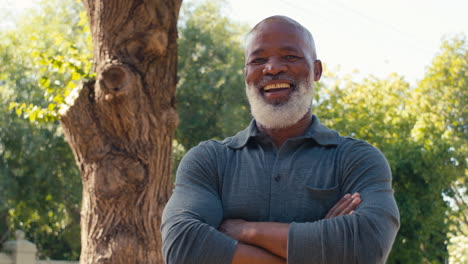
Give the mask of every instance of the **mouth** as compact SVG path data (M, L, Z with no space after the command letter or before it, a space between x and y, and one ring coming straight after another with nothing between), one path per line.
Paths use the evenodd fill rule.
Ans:
M289 98L294 89L294 85L284 80L274 80L276 81L271 81L267 83L260 90L266 100L272 102L279 103L287 101Z
M269 84L263 87L263 91L268 92L276 91L278 90L289 89L291 88L291 84L287 83L275 83L273 84Z
M292 86L290 83L284 82L276 82L274 83L270 83L264 86L261 90L266 93L273 93L287 90L292 88Z

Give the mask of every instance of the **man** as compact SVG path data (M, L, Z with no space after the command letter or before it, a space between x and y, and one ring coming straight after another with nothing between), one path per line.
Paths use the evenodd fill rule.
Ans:
M399 214L391 187L391 172L383 155L375 148L363 141L342 137L338 133L323 126L311 112L314 82L320 79L322 71L321 63L317 58L313 37L309 31L292 19L280 15L265 19L255 26L248 37L245 53L246 57L245 74L246 91L254 118L248 128L234 136L220 142L212 140L201 143L186 154L178 168L175 190L164 211L162 224L163 252L168 263L215 263L385 263L399 227Z

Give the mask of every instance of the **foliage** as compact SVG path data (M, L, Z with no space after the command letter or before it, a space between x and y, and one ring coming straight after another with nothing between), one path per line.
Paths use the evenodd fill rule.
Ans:
M460 35L443 41L441 49L427 70L425 77L419 84L413 98L416 103L415 108L420 114L417 121L417 125L412 132L418 141L424 144L433 153L434 159L430 162L437 162L442 169L434 172L437 176L452 184L446 187L444 194L452 205L447 219L452 232L449 246L450 258L450 263L465 263L468 258L467 252L460 249L466 248L466 239L462 237L468 237L468 170L467 166L468 136L468 127L467 120L468 114L466 106L468 102L468 41L466 36Z
M41 8L20 19L15 28L0 32L0 93L1 99L0 110L0 199L4 201L0 207L0 224L2 239L11 239L15 229L23 229L26 233L26 237L38 245L40 257L48 257L58 259L78 259L80 250L79 210L81 195L80 177L72 154L63 139L62 133L57 121L57 110L64 97L76 86L78 80L89 75L91 54L84 13L80 12L81 4L73 0L61 1L43 1Z
M456 235L451 236L450 241L450 245L449 243L448 249L450 253L449 262L451 264L463 264L468 263L468 236L464 235L468 232L468 225L464 224L462 227L463 230Z
M455 38L442 44L442 50L428 70L424 79L413 89L404 79L394 74L383 80L371 77L359 83L354 82L349 78L328 80L333 84L327 89L321 89L318 98L319 104L316 111L325 124L347 135L366 140L378 147L384 152L392 168L394 179L393 185L401 216L401 227L388 263L442 263L447 257L448 232L450 224L459 225L448 221L447 215L452 209L444 198L453 196L453 190L467 190L458 186L454 189L453 184L466 178L466 125L464 121L466 113L463 107L466 103L467 81L466 66L468 62L467 47L464 38Z
M51 257L57 259L77 259L79 255L80 242L79 223L79 208L81 192L79 172L75 167L73 157L66 143L55 125L33 125L29 121L20 119L13 114L2 114L0 133L2 150L0 154L0 198L3 202L0 211L3 218L0 219L3 231L8 230L10 240L14 230L21 229L25 231L29 239L37 244L42 257Z
M232 135L247 125L251 117L244 91L243 70L243 49L241 45L241 39L247 28L235 24L222 14L219 1L208 1L201 4L184 6L181 15L179 30L179 42L178 74L179 80L177 90L178 108L180 124L176 132L176 140L187 150L202 141L212 138L220 139Z
M58 108L73 89L77 87L78 82L91 77L92 57L90 35L86 15L78 1L69 0L65 2L55 0L42 2L42 8L21 19L19 24L15 30L4 32L4 44L6 48L12 50L11 54L18 65L28 65L21 72L23 79L18 83L11 83L7 80L14 80L15 76L10 76L11 71L1 71L0 79L6 80L6 86L13 90L18 85L26 86L30 83L34 85L22 90L22 94L18 95L9 105L10 109L15 109L16 113L28 119L32 122L39 121L58 121Z
M435 57L432 64L427 70L426 76L420 83L413 99L417 103L420 113L417 127L412 131L416 137L434 152L439 153L443 158L442 163L447 164L445 174L441 174L442 177L450 177L452 184L445 194L449 197L454 204L452 213L455 228L463 224L468 227L468 172L467 168L468 138L468 110L466 106L468 102L468 41L466 36L462 35L443 41L439 54ZM456 228L458 233L468 236L467 229ZM443 144L446 149L439 150L437 146ZM421 137L421 130L425 136Z

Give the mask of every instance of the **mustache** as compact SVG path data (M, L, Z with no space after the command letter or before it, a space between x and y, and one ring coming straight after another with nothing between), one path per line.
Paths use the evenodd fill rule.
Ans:
M261 88L265 86L271 81L284 80L290 83L294 86L296 86L298 81L286 75L283 75L279 74L281 75L267 76L266 76L259 80L255 85L256 86L259 88Z

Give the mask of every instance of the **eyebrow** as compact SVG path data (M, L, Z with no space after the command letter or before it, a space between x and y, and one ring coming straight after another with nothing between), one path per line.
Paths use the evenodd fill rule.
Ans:
M300 52L297 48L290 46L283 46L285 47L281 47L280 50L289 51L298 53ZM250 53L249 56L255 56L265 51L263 50L265 49L260 48L258 49L257 49Z
M250 56L254 55L254 56L259 54L265 51L263 50L265 49L257 49L255 50L248 55Z

